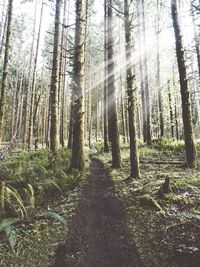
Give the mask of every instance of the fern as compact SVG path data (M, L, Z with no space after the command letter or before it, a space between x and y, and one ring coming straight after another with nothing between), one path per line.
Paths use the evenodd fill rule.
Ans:
M16 243L16 236L14 232L14 227L12 226L20 220L18 219L7 219L3 221L0 225L0 232L4 232L8 241L9 244L12 250L13 251L14 251L14 247Z
M21 213L22 217L22 218L27 217L27 211L24 205L23 201L21 197L15 188L14 188L10 186L6 186L5 189L5 199L8 204L12 204L10 205L13 206L12 199L13 198L16 202Z
M64 224L66 224L66 221L63 216L60 215L54 212L50 211L49 211L45 213L45 216L51 218L60 222Z
M29 195L29 202L32 209L36 208L35 207L35 195L34 190L31 184L28 184L28 187L29 191L28 189Z

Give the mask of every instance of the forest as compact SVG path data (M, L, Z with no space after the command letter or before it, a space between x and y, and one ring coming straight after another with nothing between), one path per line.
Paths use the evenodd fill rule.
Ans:
M95 267L200 267L200 67L200 0L0 0L0 266L5 267Z

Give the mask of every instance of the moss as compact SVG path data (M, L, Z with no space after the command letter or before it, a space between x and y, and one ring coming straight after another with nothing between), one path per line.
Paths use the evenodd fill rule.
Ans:
M145 194L145 195L138 197L138 199L141 204L146 206L150 208L153 208L159 211L162 211L162 209L158 202L151 196L149 194Z
M190 202L190 201L186 196L182 195L177 195L173 193L169 193L171 194L167 194L164 196L164 200L168 202L169 203L180 204L178 205L185 204L189 204Z

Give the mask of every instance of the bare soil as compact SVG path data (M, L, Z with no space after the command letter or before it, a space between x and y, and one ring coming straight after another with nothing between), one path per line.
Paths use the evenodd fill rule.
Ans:
M107 173L101 162L97 160L92 160L91 164L90 173L87 181L83 188L75 213L69 225L68 233L66 235L64 242L57 247L53 261L52 267L66 266L74 267L78 266L83 267L140 267L144 266L141 260L134 241L134 237L130 233L127 226L125 210L123 202L117 197L112 179Z

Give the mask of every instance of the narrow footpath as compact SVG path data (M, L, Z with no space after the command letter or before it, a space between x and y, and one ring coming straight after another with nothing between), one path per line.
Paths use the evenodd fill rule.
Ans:
M126 224L125 212L123 204L116 196L112 179L107 173L102 163L97 160L92 160L88 180L82 190L77 208L69 226L68 233L66 236L65 242L58 247L55 253L54 262L51 266L80 267L143 267L137 249L134 243L134 239L130 234Z

